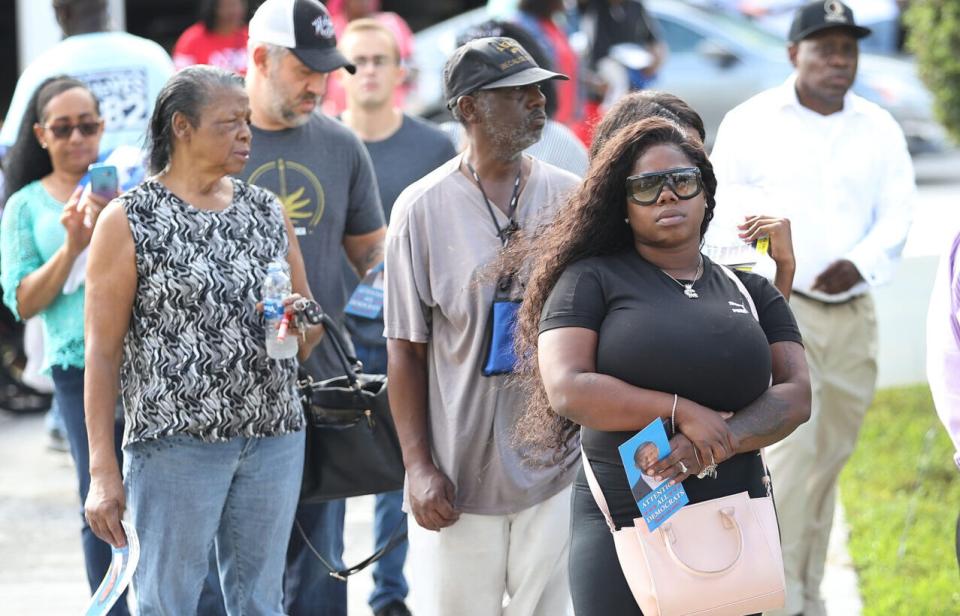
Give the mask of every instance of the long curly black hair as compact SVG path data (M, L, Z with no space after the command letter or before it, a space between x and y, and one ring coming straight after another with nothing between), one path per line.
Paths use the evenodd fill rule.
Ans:
M624 223L627 200L625 182L638 158L656 145L672 145L682 151L692 164L700 169L707 208L700 231L701 241L714 214L717 182L713 169L699 140L690 138L677 123L656 116L633 123L614 133L592 160L586 176L578 189L560 209L554 221L531 237L522 249L532 264L517 322L516 347L518 362L516 377L527 391L527 406L517 424L514 440L518 446L541 453L563 451L579 428L573 422L556 414L550 406L540 376L537 361L539 322L544 304L564 270L573 263L590 257L614 254L634 249L634 237L630 226Z

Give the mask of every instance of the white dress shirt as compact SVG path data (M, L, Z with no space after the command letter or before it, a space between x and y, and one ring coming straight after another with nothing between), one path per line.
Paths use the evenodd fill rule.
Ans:
M795 91L793 75L782 85L758 94L729 112L721 123L711 157L718 178L717 215L713 225L728 227L747 214L768 214L790 218L797 265L793 289L826 302L840 302L868 291L869 287L888 282L900 257L909 229L916 191L913 166L901 128L887 111L851 92L846 95L842 111L824 116L801 105ZM842 294L830 295L811 289L815 280L832 262L844 258L854 263L864 280ZM766 257L755 267L757 272L772 278L775 264Z

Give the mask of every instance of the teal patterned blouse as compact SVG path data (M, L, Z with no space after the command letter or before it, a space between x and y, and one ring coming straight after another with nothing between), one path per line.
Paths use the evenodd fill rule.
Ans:
M54 199L38 181L34 181L11 196L4 209L0 223L0 283L3 289L3 301L19 320L16 291L21 280L47 262L65 242L66 232L60 221L64 204ZM69 294L60 293L53 302L40 312L44 328L44 371L48 372L53 366L82 368L84 364L83 319L84 286Z

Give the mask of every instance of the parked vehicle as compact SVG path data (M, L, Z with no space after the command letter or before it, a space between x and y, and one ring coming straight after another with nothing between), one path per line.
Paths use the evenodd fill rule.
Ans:
M781 83L792 71L783 40L744 18L713 9L691 5L675 0L645 0L648 11L659 23L670 53L652 87L676 94L691 104L705 119L708 146L712 142L719 124L726 112L757 93ZM886 108L902 126L912 154L941 151L948 145L946 133L933 117L932 96L919 79L911 59L862 53L854 92ZM414 60L419 72L417 86L408 99L409 111L429 117L442 116L445 112L442 94L442 66L454 49L457 34L488 18L486 10L481 7L417 32Z

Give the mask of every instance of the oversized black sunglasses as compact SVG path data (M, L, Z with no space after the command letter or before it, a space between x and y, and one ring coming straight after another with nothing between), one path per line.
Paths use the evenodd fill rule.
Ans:
M87 137L95 135L101 129L101 123L98 121L89 121L76 124L58 123L50 124L45 127L49 130L56 139L66 139L70 137L75 129L79 129L81 135Z
M682 200L692 199L703 191L700 169L696 167L689 168L679 168L631 176L626 179L626 190L628 198L635 203L642 206L652 205L658 201L664 185L668 185L675 195Z

